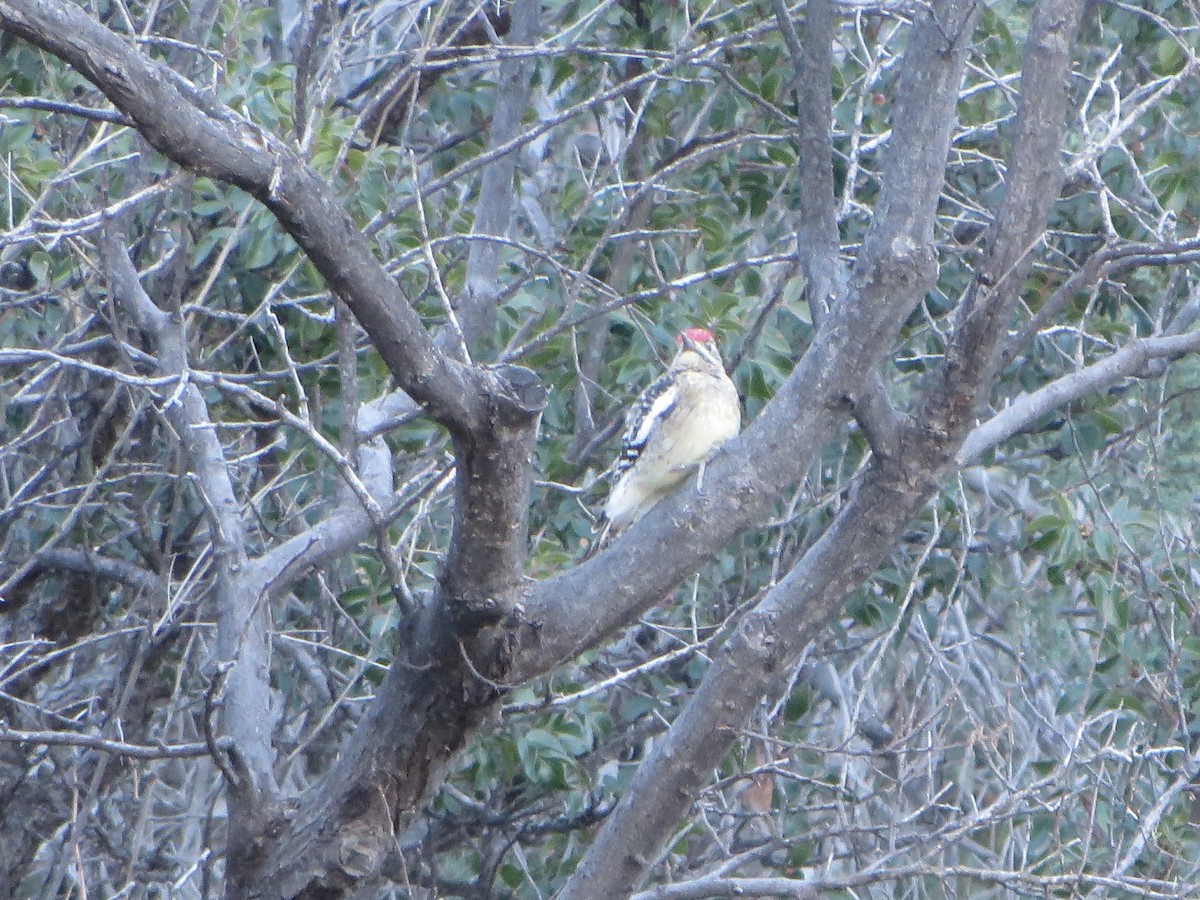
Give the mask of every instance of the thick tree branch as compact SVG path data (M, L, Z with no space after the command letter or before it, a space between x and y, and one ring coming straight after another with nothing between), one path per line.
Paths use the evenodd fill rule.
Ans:
M1050 0L1036 5L1023 58L1021 90L1012 149L1006 166L1007 178L1004 196L989 233L983 261L956 312L954 328L943 365L928 396L922 420L924 427L962 436L971 427L974 413L991 389L1001 358L1003 329L1034 263L1034 250L1040 242L1046 219L1058 196L1062 182L1061 147L1066 125L1067 94L1064 87L1082 9L1077 0Z
M491 389L505 400L491 411L489 425L492 439L486 446L456 440L455 519L451 545L442 566L442 581L449 597L466 606L460 613L492 624L507 614L511 601L499 602L521 580L526 559L529 505L534 473L532 462L541 410L547 395L534 373L517 367L507 367L508 377L504 382L497 378Z
M474 372L438 351L421 322L328 185L289 146L200 91L74 6L61 0L0 0L0 27L65 60L104 92L158 151L192 172L221 179L244 189L268 207L314 263L335 293L351 308L402 387L449 430L465 435L484 428L488 401Z
M608 548L587 562L530 590L526 603L532 646L516 660L518 677L532 676L596 643L655 602L708 559L735 534L765 517L776 497L793 487L811 459L844 416L846 395L859 393L886 352L899 326L931 284L935 275L932 247L933 222L968 37L977 6L965 0L950 0L937 8L938 23L924 17L904 62L907 90L901 90L895 138L890 148L881 213L875 216L844 302L835 307L818 336L758 419L708 465L703 494L689 486L666 498ZM942 27L948 21L947 32L960 38L948 49ZM918 187L927 193L922 201L915 196ZM671 523L686 523L686 529L672 528Z
M497 690L478 670L504 671L508 653L479 647L479 630L507 616L524 565L532 452L544 392L534 374L514 366L481 369L465 366L440 352L329 188L289 147L190 87L72 6L52 0L23 4L0 0L0 26L63 58L105 91L156 148L192 171L228 181L249 191L272 211L354 313L405 390L453 433L457 453L455 526L435 602L404 628L395 664L351 744L327 779L328 790L296 816L298 822L334 824L317 853L308 842L313 834L297 825L283 869L297 874L299 892L315 871L324 884L347 886L360 874L355 859L377 859L397 818L412 813L451 753L460 746ZM276 848L260 840L278 805L272 777L263 588L248 589L246 543L229 517L237 510L231 491L210 501L219 562L219 652L234 663L226 686L225 716L245 765L245 778L232 785L239 801L231 812L229 883L234 894L260 890L262 873L277 872L270 857L261 866L258 856ZM122 253L109 252L114 278L141 324L158 341L159 359L182 379L187 370L178 335L140 291L135 272L122 270ZM219 485L219 444L192 454L202 488ZM191 426L181 430L181 440L197 440ZM364 795L380 801L363 806ZM216 443L210 427L204 439Z
M690 489L662 502L609 549L562 579L615 576L603 569L617 562L624 579L615 583L636 597L642 582L664 569L681 550L692 551L697 533L721 531L767 504L789 475L793 481L830 427L813 412L866 382L866 361L877 361L900 324L896 314L909 311L935 277L929 248L958 92L979 5L965 0L943 0L916 21L905 60L881 202L843 302L832 311L816 340L762 417L709 470L708 482L730 487L740 502L732 505L725 491L684 519L685 504L696 501ZM849 591L874 569L901 528L927 497L924 483L875 474L849 502L823 537L750 614L723 649L669 734L637 772L632 784L560 894L560 900L588 900L629 895L641 880L663 842L755 708L764 686L787 665L840 607ZM669 515L696 525L682 541L663 527ZM630 544L650 544L653 556L630 562ZM784 416L802 424L800 433L777 432ZM846 357L837 354L865 335L875 339ZM899 271L903 273L901 283L883 285ZM795 394L798 386L813 389L802 399ZM592 594L592 622L600 621ZM859 372L843 371L854 358Z
M562 893L562 900L627 894L650 864L651 852L670 831L709 772L716 766L756 705L764 685L793 662L802 649L841 608L846 595L880 563L909 520L931 496L947 460L947 444L962 439L943 431L912 434L895 457L876 460L857 491L818 542L745 620L724 648L667 737L638 771L633 783ZM958 84L975 10L940 3L917 25L906 60L893 149L915 130L906 128L905 115L923 117L931 104L912 84L930 77L937 67L951 68ZM1050 15L1039 9L1041 31L1034 29L1030 46L1043 46L1049 22L1071 21L1066 45L1057 57L1058 71L1027 83L1030 90L1062 94L1078 5L1069 0ZM931 226L930 198L938 193L935 186L930 196L885 195L879 207L908 225L910 235ZM942 91L929 117L944 125L953 119L954 93ZM938 46L946 33L958 36L958 52L951 55ZM885 185L894 191L906 182L891 180L902 173L897 166L886 173ZM932 174L929 157L919 157L913 174ZM1044 123L1058 136L1061 123ZM905 99L926 108L905 108ZM869 236L864 253L873 246Z
M86 748L0 742L9 840L0 841L0 897L37 882L39 869L51 867L42 894L70 883L118 896L140 881L211 895L218 880L228 886L229 897L320 896L324 900L382 890L386 878L411 888L463 894L497 892L510 860L523 868L530 892L542 891L555 875L553 848L565 841L591 843L598 821L591 809L559 823L545 804L554 786L540 775L511 784L486 778L499 747L507 760L508 739L472 746L465 769L446 765L477 728L493 729L498 710L527 717L584 704L578 711L586 728L598 710L596 693L617 684L612 721L622 733L586 751L569 716L540 726L563 735L567 754L584 753L562 764L606 778L619 753L652 732L655 742L669 741L648 763L634 790L647 790L649 807L630 806L609 848L645 857L660 883L642 896L708 896L742 892L804 897L818 891L886 891L912 880L958 879L1014 892L1069 891L1072 885L1169 895L1188 877L1159 882L1120 875L1147 861L1159 835L1158 822L1185 804L1195 768L1171 727L1187 722L1187 672L1170 665L1137 684L1152 729L1157 721L1164 740L1135 747L1110 729L1112 710L1083 704L1098 691L1121 690L1119 665L1098 680L1087 666L1062 670L1029 654L1044 634L1022 627L1012 645L1000 632L987 597L976 596L979 535L989 534L987 555L1019 551L1003 521L1005 505L964 501L962 529L947 526L943 510L929 505L953 492L953 470L1046 410L1124 378L1129 383L1166 369L1168 359L1198 349L1193 339L1163 342L1191 328L1200 298L1184 304L1188 272L1142 272L1124 285L1105 280L1129 266L1174 265L1198 256L1200 251L1163 243L1134 250L1118 236L1145 227L1148 232L1171 233L1166 220L1154 225L1163 186L1145 166L1155 150L1156 131L1101 172L1091 163L1093 193L1062 203L1054 238L1077 248L1094 200L1104 218L1105 244L1050 298L1003 265L1002 254L1014 250L1018 265L1042 252L1012 239L1027 219L1014 199L1003 234L991 235L969 263L981 272L954 331L936 302L928 308L927 328L898 339L894 325L927 292L937 258L920 228L923 215L908 215L898 202L863 249L851 281L852 253L839 257L835 229L829 257L841 270L836 298L809 293L818 325L811 349L779 347L778 338L791 332L785 310L781 328L755 352L755 339L814 242L803 242L800 251L751 257L768 231L795 214L785 191L747 211L750 232L730 232L730 245L695 242L686 228L663 228L664 220L731 209L714 185L740 185L752 192L794 181L799 207L820 195L805 176L826 174L830 150L790 170L741 151L791 138L760 133L789 115L751 88L759 61L777 63L778 47L749 47L767 29L782 30L798 69L797 86L820 102L802 104L792 126L828 139L829 117L814 114L833 92L839 121L852 123L843 209L865 227L875 213L881 190L914 191L908 170L881 174L888 134L859 144L863 133L897 120L897 99L921 81L906 82L902 90L893 81L913 46L911 20L940 3L931 33L940 32L942 48L962 40L979 52L979 34L971 35L943 15L953 0L908 4L898 16L865 16L837 0L837 13L855 16L856 29L833 19L828 2L776 3L776 17L732 25L739 7L706 7L697 20L683 6L623 3L655 37L655 48L628 47L624 25L571 6L545 8L557 35L539 47L489 47L464 58L494 75L502 62L535 59L549 93L532 121L481 154L460 136L478 130L457 114L493 108L500 89L490 78L470 80L468 69L441 83L410 110L422 124L470 130L437 146L426 179L461 163L434 204L402 193L378 213L379 234L397 247L389 214L401 205L420 202L425 240L389 265L394 276L417 258L461 242L456 274L471 268L470 247L487 241L510 248L567 292L567 305L553 324L533 314L509 344L543 348L528 358L544 365L565 347L562 336L575 320L595 322L589 357L579 368L593 376L603 357L606 311L648 298L648 313L661 317L716 309L721 318L757 316L742 344L752 368L797 365L793 376L763 412L758 379L748 393L757 418L745 437L709 465L703 492L689 485L661 503L626 545L619 542L592 564L541 583L522 571L532 423L540 402L534 380L461 366L482 396L476 430L458 430L415 450L419 461L405 462L420 428L396 434L397 461L380 436L390 424L367 420L387 403L353 408L355 356L371 355L370 341L353 341L353 326L339 329L340 387L334 384L328 332L309 341L319 318L303 307L312 299L310 280L289 253L254 271L270 280L262 307L238 309L239 299L253 303L259 285L238 277L244 263L265 259L275 243L241 218L214 261L202 261L190 235L218 224L189 205L189 196L145 188L141 155L123 157L130 134L59 116L32 124L37 142L16 149L13 164L33 164L16 201L24 223L15 227L23 254L41 237L41 250L29 257L39 274L45 265L47 294L0 304L17 342L33 346L8 349L0 394L11 395L8 418L0 416L0 493L10 502L0 514L0 557L17 565L12 616L0 610L0 645L15 653L0 703L13 727L34 738L49 726L102 739ZM233 737L219 735L214 718L203 714L208 747L233 789L208 784L213 768L202 757L146 767L134 758L122 759L121 747L153 748L158 737L190 738L188 721L199 724L206 659L215 658L218 567L197 490L200 481L162 411L196 385L207 399L251 544L243 594L271 604L274 627L297 649L271 661L272 707L282 714L273 733L274 767L288 793L286 811L257 834L247 824ZM956 147L940 186L939 214L999 222L1000 204L990 214L977 192L1006 184L1017 195L1016 84L1025 84L1031 106L1039 77L1017 71L1019 51L1006 44L976 59L974 87L958 91L959 107L976 123ZM168 320L191 358L215 370L186 372L186 378L153 370L157 359L146 334L87 340L99 321L76 310L92 307L92 268L105 269L90 239L114 212L138 206L145 232L129 240L141 280L160 310L174 311L198 279L204 285L182 324ZM995 864L971 837L994 822L1012 822L996 848L1001 857L1035 828L1044 803L1062 799L1062 784L1090 785L1100 771L1102 792L1133 772L1132 794L1150 797L1149 812L1095 842L1069 873L1036 877ZM689 645L642 666L625 667L623 646L561 674L572 684L581 676L589 686L555 695L563 682L548 683L546 701L514 698L507 690L523 678L551 668L659 600L685 593L677 582L699 565L734 556L745 577L716 584L699 574ZM622 141L590 174L551 170L572 146L571 123L563 118L635 90L615 81L638 66L657 67L658 77L644 82L646 103L633 103L632 121L650 123L644 159L663 138L664 120L697 135L682 153L643 179L635 170L639 147ZM546 224L534 223L544 250L482 232L482 190L472 235L441 234L468 221L480 176L515 156L523 141L552 128L535 146L549 175L525 186L544 193ZM367 624L396 619L372 598L359 610L357 593L338 597L361 560L333 561L336 572L317 576L322 593L286 590L311 567L356 550L365 536L395 554L393 516L420 502L416 516L405 515L399 553L412 555L388 574L404 569L421 588L402 605L399 626L384 642L395 665L388 668L359 653L380 648ZM1098 33L1082 61L1093 90L1080 103L1080 139L1091 148L1109 127L1124 136L1135 116L1107 114L1119 106L1154 113L1143 101L1174 77L1153 74L1108 32ZM328 32L331 63L383 65L418 37L438 34L458 4L404 4L395 17L352 4L344 29ZM857 591L903 592L901 619L859 649L838 679L829 663L813 663L811 654L831 642L828 619L846 616L846 593L882 561L910 569L907 588L875 579ZM686 657L711 669L697 702L667 735L668 721L646 717L624 726L635 712L623 700L653 667L677 662L656 674L674 682ZM1085 662L1110 630L1125 626L1120 602L1072 602L1087 574L1079 565L1051 587L1073 618L1051 636L1055 645L1065 635ZM1043 390L1009 399L988 357L1012 322L1021 292L1036 311L1008 349L1036 342L1004 381L1039 379L1038 358L1066 358L1077 333L1077 362L1067 361ZM145 10L118 4L109 24L185 75L190 62L216 61L220 55L203 48L182 46L164 31L183 22L138 19ZM743 761L729 741L758 746L811 726L830 738L833 754L816 761L753 755L754 770L714 782L705 770L717 758L718 772ZM955 379L935 370L925 380L882 385L897 339L952 351ZM896 704L883 703L896 734L870 733L872 741L884 741L883 792L879 773L842 740L866 733L871 701L845 702L858 691L895 693ZM621 297L588 273L600 255L613 251L610 284L620 288L619 263L647 250L661 283L655 288ZM286 48L253 32L230 33L221 50L242 53L260 76L286 65ZM1037 756L1069 759L1049 776L1020 752L1007 780L1014 789L992 791L970 771L1002 757L1009 749L1039 748ZM578 518L556 494L533 507L548 516L537 547L537 577L559 552L551 543ZM1127 556L1156 540L1095 508L1116 540L1113 567L1097 566L1109 575L1138 578ZM807 841L818 848L804 879L729 877L756 872L786 849ZM731 274L786 260L787 276L768 275L773 298L732 297ZM1150 619L1134 616L1122 634L1134 641L1187 629L1186 603ZM1167 38L1196 68L1187 36L1191 13L1144 11L1140 18ZM738 790L738 780L796 777L798 786L772 811ZM572 379L561 366L546 378L565 394L552 407L555 433L536 449L548 461L567 443L561 429ZM806 669L823 677L811 683L818 705L800 723L783 714L784 698L803 699L781 686L808 680ZM130 619L157 623L161 647L151 654L124 648ZM1111 301L1123 304L1116 327L1143 322L1143 314L1161 330L1147 342L1134 333L1108 344ZM896 416L889 405L889 390L899 397L924 389L930 415L924 420ZM611 241L625 210L653 209L655 227ZM759 827L810 817L813 829L763 842L750 837ZM1159 518L1162 546L1172 547L1176 496L1165 481ZM52 548L71 545L105 554L105 561L146 559L144 575ZM953 584L930 579L926 562L937 547L958 567ZM698 823L709 829L689 836L689 853L654 849L660 839ZM860 444L844 431L852 406L874 457L851 469ZM622 897L625 871L601 874L611 885L572 887L592 896ZM473 878L452 879L442 862L474 853L480 864ZM360 176L393 175L391 152L371 153ZM247 420L238 413L248 390L274 412ZM332 612L337 622L332 643L303 636ZM800 476L818 477L828 487L805 509ZM312 421L272 397L296 392L313 412ZM912 540L913 517L935 521L918 554ZM521 768L543 767L535 741L521 742ZM1089 828L1088 809L1065 822L1063 840ZM971 432L985 398L1006 409ZM827 56L848 38L832 69L843 91L829 92ZM911 619L914 607L930 591L947 602ZM1019 565L996 588L1026 585L1031 572ZM227 695L223 670L209 691L209 712ZM455 275L439 286L448 310L467 300L466 289L450 303ZM768 521L770 534L752 534L723 547L737 530ZM210 823L218 823L234 853L221 860ZM707 609L734 602L737 608L724 621L708 622ZM90 213L75 207L119 189L125 199L104 200ZM134 700L109 699L109 686L125 680ZM909 124L913 135L937 138L938 123ZM138 735L146 715L176 724ZM673 821L670 806L691 792L693 806ZM556 205L551 195L565 201L586 187L583 208ZM278 79L249 108L280 99ZM1138 456L1142 442L1120 442L1126 463ZM561 247L549 222L557 216L569 228ZM1146 470L1169 481L1173 471L1144 458ZM432 554L455 546L434 579ZM121 678L118 656L145 659ZM583 314L571 313L581 291L594 296ZM803 670L792 665L798 643L817 636L803 651ZM1034 685L1005 708L1010 685ZM655 619L681 621L687 610L659 610ZM822 786L821 770L840 771L840 784ZM620 852L584 864L622 866ZM684 161L714 166L682 178ZM917 656L889 652L905 636ZM1168 431L1142 434L1155 452ZM336 445L322 423L339 426L345 442ZM936 291L960 284L957 265ZM58 174L46 181L41 165L57 159ZM416 402L406 400L407 420L424 415ZM1084 690L1076 710L1058 698ZM590 408L585 384L575 397L584 413ZM49 92L66 91L49 67ZM1117 187L1131 179L1138 186L1132 199ZM514 300L534 282L513 280ZM130 318L113 299L118 329ZM278 8L285 21L295 13L294 0ZM47 577L46 565L63 564L62 577ZM778 699L764 722L762 697ZM394 471L407 472L408 485L393 486ZM203 816L203 805L218 802L217 818ZM447 803L427 804L441 784ZM590 417L580 415L581 436L592 432ZM966 772L966 781L939 777L942 772ZM933 76L951 59L932 57ZM1100 493L1111 471L1094 473ZM274 332L255 333L265 314ZM365 583L373 583L376 567L367 560ZM222 3L194 1L214 14ZM309 103L309 126L323 111ZM340 478L359 494L333 489ZM921 625L939 620L927 641ZM821 543L789 572L796 556ZM1008 802L1034 780L1035 791ZM1043 18L1031 44L1046 37ZM362 628L350 645L337 638ZM179 853L158 853L164 839ZM171 248L167 260L154 260L160 248ZM917 93L909 109L929 104ZM355 446L351 431L371 437ZM756 580L769 583L747 599ZM729 121L732 132L708 135ZM303 316L305 327L293 332L292 322Z
M894 167L902 172L893 182L906 195L879 218L850 288L855 301L841 304L765 413L738 444L712 462L704 495L688 488L662 502L604 553L566 574L521 591L518 604L508 578L513 552L480 542L481 554L452 556L445 570L444 593L468 597L469 618L457 617L437 602L403 625L405 641L368 714L328 778L318 786L262 872L262 882L341 889L352 881L354 867L372 868L382 856L385 835L380 823L403 830L448 756L480 721L505 686L544 672L605 636L658 600L740 530L765 517L779 491L793 484L844 414L844 396L865 382L864 360L881 361L898 328L933 280L932 223L951 124L920 120L897 138ZM931 92L933 107L951 120L966 43L947 49L941 31L927 26L925 49L917 55L918 86ZM967 35L973 7L949 3L950 16ZM476 590L459 585L460 564L479 566ZM917 172L930 195L923 204L910 202ZM459 470L457 484L473 484L470 473ZM909 101L924 116L930 102ZM491 586L483 579L485 563L494 574ZM467 448L460 448L460 464L472 460ZM671 521L687 521L687 530L670 527ZM491 620L500 627L474 631ZM502 521L490 512L482 518Z
M454 619L447 603L435 601L402 622L403 642L371 705L328 775L307 794L291 824L258 871L256 881L261 897L334 897L353 888L359 877L377 871L385 855L442 778L452 753L466 744L500 693L499 685L479 675L480 670L503 671L504 666L473 629Z
M101 252L113 298L151 339L160 373L171 376L176 385L163 391L163 413L172 426L185 452L206 511L216 570L217 662L228 667L223 704L223 726L233 740L239 778L231 785L230 852L249 851L279 810L282 801L274 777L273 726L270 697L267 608L248 573L248 540L226 459L200 389L191 381L182 321L158 308L145 292L113 223L102 233Z
M349 889L359 876L377 870L396 828L403 828L438 782L452 753L463 746L502 691L515 646L511 639L493 640L491 626L521 617L514 605L525 562L532 455L544 392L538 380L525 370L506 366L507 380L496 379L495 391L512 391L488 414L490 441L486 446L456 439L455 520L451 543L440 573L440 589L431 603L400 623L397 654L369 709L330 772L307 797L278 845L272 846L254 877L260 891L268 885L282 897Z
M832 110L833 49L838 18L832 0L815 0L806 7L803 48L783 0L773 0L774 12L793 60L798 108L798 142L799 205L795 228L798 256L807 281L806 289L812 320L819 327L844 293L849 275L841 256L833 167ZM875 453L892 453L900 420L890 401L881 375L876 370L858 395L850 398L856 415Z
M655 857L662 841L670 835L697 790L706 782L757 707L765 686L779 676L842 608L847 595L876 568L935 487L934 479L897 478L894 466L878 460L859 489L817 543L744 619L733 636L714 654L713 665L668 734L637 771L620 804L608 820L558 900L628 896Z

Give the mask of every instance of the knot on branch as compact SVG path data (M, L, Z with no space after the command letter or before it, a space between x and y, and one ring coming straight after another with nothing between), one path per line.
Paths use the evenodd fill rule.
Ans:
M452 607L452 614L457 630L460 634L473 633L500 622L509 613L509 604L494 596L485 596L477 598L464 598Z
M514 365L502 365L484 370L485 376L499 423L511 427L519 427L527 424L540 414L547 400L547 393L539 377L530 369Z
M934 282L937 275L937 255L934 246L927 242L918 242L907 235L898 235L892 240L888 257L880 261L880 266L886 273L884 277L893 280L898 287L913 287Z

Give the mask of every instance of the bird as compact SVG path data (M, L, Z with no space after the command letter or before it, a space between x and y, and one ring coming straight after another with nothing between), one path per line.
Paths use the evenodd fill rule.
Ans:
M678 351L668 370L651 383L627 410L621 450L612 468L613 485L603 509L592 551L639 520L657 502L677 488L691 472L699 470L698 484L702 490L704 465L720 446L739 433L741 425L741 410L738 392L725 370L714 334L704 327L690 327L677 336Z

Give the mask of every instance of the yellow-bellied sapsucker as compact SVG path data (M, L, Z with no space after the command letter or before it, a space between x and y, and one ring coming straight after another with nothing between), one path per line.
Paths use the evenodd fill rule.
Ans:
M725 371L716 341L709 329L693 327L678 335L679 350L668 370L645 389L627 412L622 450L613 470L614 485L605 505L600 541L629 527L650 509L653 504L677 487L696 467L702 467L714 451L740 431L741 415L738 393Z

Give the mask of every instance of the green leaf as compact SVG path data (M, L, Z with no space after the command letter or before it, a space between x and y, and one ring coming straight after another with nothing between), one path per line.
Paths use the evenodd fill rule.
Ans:
M797 686L789 696L784 707L784 716L787 721L794 722L806 715L811 708L813 698L811 690L803 686Z

